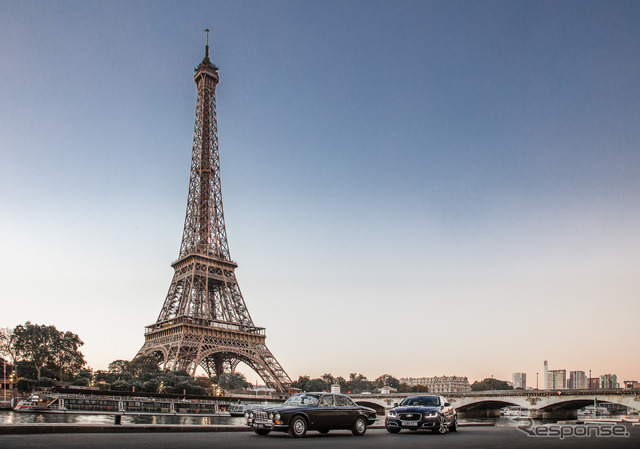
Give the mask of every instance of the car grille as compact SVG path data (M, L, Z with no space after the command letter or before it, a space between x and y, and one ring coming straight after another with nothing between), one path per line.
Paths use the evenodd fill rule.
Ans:
M269 422L268 417L266 412L258 411L260 412L254 412L254 421L259 422Z
M399 413L399 418L404 421L418 421L422 418L420 413L401 413L400 415Z

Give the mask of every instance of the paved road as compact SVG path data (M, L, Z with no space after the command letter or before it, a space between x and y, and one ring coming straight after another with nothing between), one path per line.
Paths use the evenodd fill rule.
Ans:
M262 437L249 432L199 433L162 433L74 434L0 435L0 449L58 448L63 449L87 448L162 449L230 448L234 449L251 448L330 448L412 448L416 447L433 449L442 448L564 448L628 448L638 449L640 445L640 426L625 425L631 436L627 437L590 438L580 437L566 438L562 440L555 438L530 437L513 427L474 427L462 429L458 432L439 435L428 433L403 432L397 435L390 434L382 429L370 429L364 437L355 437L345 431L334 431L325 436L311 431L304 439L292 439L285 434L277 433Z

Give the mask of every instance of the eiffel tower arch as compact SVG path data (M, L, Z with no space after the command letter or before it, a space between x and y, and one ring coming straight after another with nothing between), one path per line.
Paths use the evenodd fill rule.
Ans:
M245 363L261 377L266 385L282 392L292 381L267 347L265 329L255 325L246 306L235 275L236 264L230 257L224 218L221 187L215 92L219 79L218 67L209 60L208 30L204 58L195 71L194 79L197 87L197 101L187 206L179 257L172 265L175 271L170 287L156 323L146 327L144 344L137 355L156 355L165 369L176 371L183 370L194 376L199 365L211 376L234 371L239 363Z

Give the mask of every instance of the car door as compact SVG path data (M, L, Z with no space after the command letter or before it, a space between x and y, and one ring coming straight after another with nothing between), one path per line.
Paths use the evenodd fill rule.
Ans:
M350 427L355 419L358 412L358 407L349 397L342 395L335 395L336 407L336 412L335 414L336 426L346 428Z
M320 397L319 405L313 411L313 416L310 416L310 426L317 429L329 429L335 426L334 422L336 409L333 394L326 394Z

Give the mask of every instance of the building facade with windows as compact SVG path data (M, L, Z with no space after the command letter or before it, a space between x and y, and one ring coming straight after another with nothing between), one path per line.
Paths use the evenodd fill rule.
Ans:
M566 389L567 382L566 381L566 370L547 370L547 389L555 390L562 389Z
M512 385L514 389L526 389L526 373L513 373L512 376Z
M434 377L427 377L415 378L411 377L399 379L400 383L405 383L410 386L426 386L429 393L462 393L472 391L467 377L457 376L436 376Z
M587 389L587 377L585 371L571 371L569 376L568 389Z
M617 376L614 374L605 374L600 376L600 388L607 389L615 389L620 388L620 385L617 380Z

